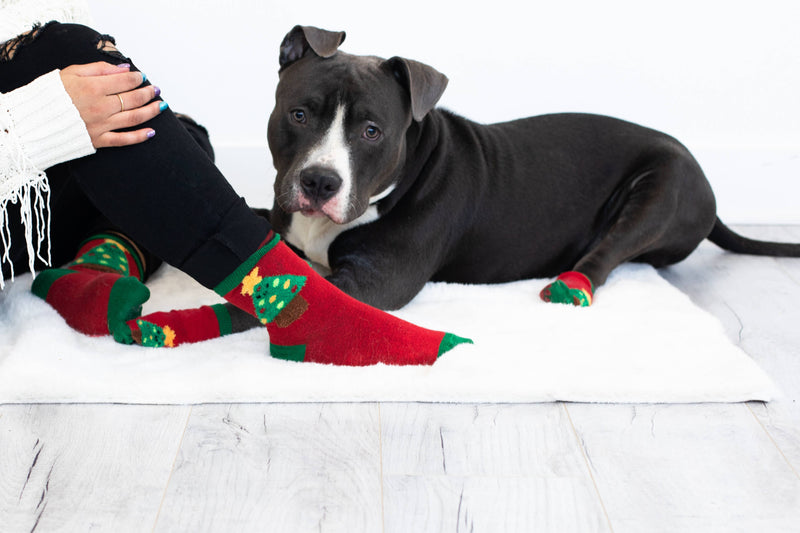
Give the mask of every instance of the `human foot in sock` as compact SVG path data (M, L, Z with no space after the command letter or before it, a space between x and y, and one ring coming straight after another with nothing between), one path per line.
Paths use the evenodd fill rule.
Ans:
M398 365L431 364L441 355L459 344L473 341L447 333L421 328L359 302L340 291L313 271L311 267L288 248L275 236L215 288L216 292L238 308L259 319L268 329L270 340L270 354L277 358L300 361L359 366L381 363ZM195 327L192 336L198 339L202 330L213 333L225 329L214 323L208 311L203 312L204 318L189 318L196 310L171 312L157 317L153 315L141 318L141 325L133 321L128 323L129 330L154 331L150 325L155 325L164 332L165 342L168 334L165 325L172 331L189 331L187 324L195 320L207 325ZM179 342L179 332L174 337L173 344ZM162 335L156 330L155 339ZM144 333L143 339L151 336Z
M555 281L544 288L540 294L541 299L547 302L570 304L585 307L591 305L593 297L593 287L591 281L582 273L575 271L568 271L559 275Z
M184 344L199 342L251 329L260 325L256 318L228 303L201 307L194 309L174 310L167 312L157 312L126 321L126 327L121 327L113 332L116 341L126 344L134 343L148 347L174 347Z
M113 234L100 234L92 237L82 245L74 261L62 268L48 269L38 274L32 284L31 291L54 307L71 327L87 335L107 335L126 321L141 314L141 306L149 297L149 291L141 281L143 269L140 252L124 238Z

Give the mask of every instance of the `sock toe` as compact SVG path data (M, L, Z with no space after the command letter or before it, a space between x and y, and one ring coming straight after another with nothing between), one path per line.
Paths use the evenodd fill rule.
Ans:
M541 291L540 296L545 302L567 304L582 307L587 307L591 305L591 297L583 290L569 287L566 283L560 280L556 280Z
M468 338L460 337L456 335L446 332L439 346L439 350L437 355L437 359L445 353L449 351L458 345L463 344L473 344L472 340Z
M108 330L117 338L117 330L124 337L125 328L129 330L125 322L131 320L141 315L142 309L142 304L148 300L150 295L149 289L141 282L137 278L131 277L123 277L115 282L110 294L108 304Z
M540 294L541 299L547 302L556 303L573 304L573 295L572 295L569 287L562 280L558 280L545 287Z

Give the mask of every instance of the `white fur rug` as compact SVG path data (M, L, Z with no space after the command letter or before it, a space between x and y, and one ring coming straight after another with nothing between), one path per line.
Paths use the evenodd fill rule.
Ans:
M268 334L262 329L174 349L152 349L115 344L111 338L90 338L72 331L49 306L29 293L30 276L21 276L0 294L0 403L79 402L166 403L360 401L491 402L727 402L771 399L777 394L773 384L754 362L726 338L720 322L694 305L648 266L628 265L617 270L589 309L542 303L538 297L544 279L490 286L429 284L411 304L396 314L415 323L473 338L476 344L458 346L431 367L339 367L275 360L268 355ZM220 300L175 269L165 268L149 283L153 294L144 312L196 306Z

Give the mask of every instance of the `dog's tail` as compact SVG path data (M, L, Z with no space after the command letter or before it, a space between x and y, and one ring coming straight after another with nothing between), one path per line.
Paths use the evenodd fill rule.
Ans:
M724 249L732 252L746 254L766 256L789 257L800 257L800 244L763 241L751 239L740 235L729 228L717 217L715 224L708 238L711 242Z

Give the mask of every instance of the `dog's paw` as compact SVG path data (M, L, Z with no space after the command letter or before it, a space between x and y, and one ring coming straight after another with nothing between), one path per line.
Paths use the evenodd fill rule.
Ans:
M570 271L562 274L552 283L546 286L540 293L541 299L547 302L569 304L581 307L586 307L591 305L593 297L593 288L591 283L587 277L579 272Z

